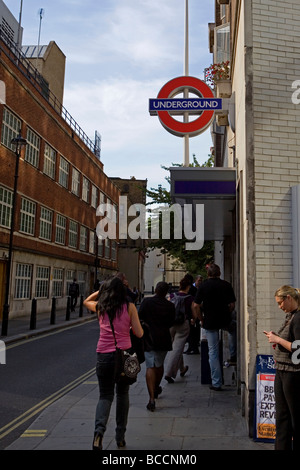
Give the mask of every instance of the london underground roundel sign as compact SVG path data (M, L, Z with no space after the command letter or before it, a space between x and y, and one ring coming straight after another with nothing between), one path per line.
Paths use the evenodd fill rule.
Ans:
M214 111L218 109L222 109L222 99L215 98L214 94L210 87L203 81L197 78L189 76L183 76L172 79L164 85L158 94L157 99L149 99L149 111L151 115L158 115L160 121L167 131L177 136L183 137L184 135L188 135L192 137L200 134L206 130L212 122L214 115ZM173 118L173 115L198 115L200 116L188 122L179 121ZM200 98L173 98L178 94L183 92L187 90L189 91Z

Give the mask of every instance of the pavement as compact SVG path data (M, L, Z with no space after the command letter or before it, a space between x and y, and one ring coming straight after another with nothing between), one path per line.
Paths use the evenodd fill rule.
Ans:
M156 408L154 412L148 411L146 405L149 399L145 379L145 364L143 363L137 382L130 387L130 407L126 438L127 447L116 452L133 451L168 451L231 450L274 450L273 442L254 441L249 435L245 419L242 415L241 406L241 397L238 392L235 380L235 368L231 366L224 369L224 382L223 391L212 391L201 375L201 355L184 355L184 360L189 369L184 377L178 376L172 385L162 380L162 392L156 401ZM94 418L98 397L98 384L96 375L92 375L70 391L43 410L25 432L5 450L91 450L94 428ZM10 319L8 327L8 335L0 338L6 345L18 341L59 328L63 328L79 322L96 320L94 315L84 309L82 317L78 317L78 308L66 322L64 311L56 314L56 325L50 325L49 315L38 314L35 330L30 330L28 317ZM103 441L103 449L113 453L117 449L114 437L115 423L115 399Z

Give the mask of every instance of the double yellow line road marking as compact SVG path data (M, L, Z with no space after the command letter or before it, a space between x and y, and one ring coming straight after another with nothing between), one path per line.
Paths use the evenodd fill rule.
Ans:
M33 407L12 421L1 428L0 429L0 440L9 434L14 430L36 415L42 411L54 402L73 389L84 382L95 374L95 367L56 392L42 401L37 404ZM32 437L37 434L43 435L44 436L46 432L45 430L37 430L32 432L28 429L22 436L26 435L28 438L32 433Z

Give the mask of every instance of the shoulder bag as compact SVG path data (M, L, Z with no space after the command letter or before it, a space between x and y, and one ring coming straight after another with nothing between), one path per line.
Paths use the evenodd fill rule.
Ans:
M129 350L123 350L118 348L116 339L113 325L111 319L109 318L110 323L114 338L115 342L116 349L115 360L115 383L126 383L130 385L137 381L137 376L141 369L136 353Z

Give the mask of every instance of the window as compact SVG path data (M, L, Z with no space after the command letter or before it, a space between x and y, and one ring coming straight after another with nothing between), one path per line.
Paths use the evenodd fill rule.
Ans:
M70 219L69 228L69 247L76 248L77 248L78 238L78 225L75 221L71 220Z
M53 179L55 179L55 175L56 157L56 151L47 144L45 144L44 159L44 173Z
M72 283L74 278L76 278L76 272L72 270L67 270L66 273L66 292L68 296L70 284Z
M20 231L30 235L34 235L35 227L35 222L36 204L33 202L26 199L22 198L21 204L20 221Z
M105 242L104 248L105 252L104 254L105 258L110 258L110 241L108 237L107 239L106 237Z
M224 4L220 5L220 19L223 20L225 19L226 11L226 6L227 5Z
M104 204L105 198L105 196L103 192L101 191L100 190L99 204Z
M28 264L17 264L16 268L15 287L15 299L30 299L31 286L32 270L32 265Z
M111 259L115 261L116 259L116 251L117 245L116 241L112 241L111 244Z
M98 236L97 235L98 245L98 255L99 257L103 257L103 238Z
M93 231L88 232L90 233L89 238L89 253L94 254L95 252L95 232Z
M18 118L5 108L4 107L3 114L2 128L1 139L1 143L12 150L14 150L14 149L11 144L11 140L16 137L17 137L21 128L21 122Z
M40 224L40 230L39 237L43 239L51 241L52 235L52 228L53 212L43 207L41 207Z
M230 61L230 27L229 23L224 24L215 28L214 51L214 62L217 63L223 62Z
M26 161L32 165L37 168L39 163L40 138L32 130L28 128L27 131L27 142L25 154L25 161Z
M55 241L56 243L64 245L65 244L66 228L66 218L59 214L57 214L56 221L56 228Z
M69 168L69 163L62 157L60 157L59 176L59 185L60 183L63 187L68 188L68 184Z
M45 267L37 266L36 271L36 280L35 297L38 298L46 298L48 297L49 287L49 277L50 269L49 267Z
M85 293L86 276L86 272L82 271L78 271L78 279L77 279L79 286L79 291L80 295L84 295Z
M83 251L87 251L87 228L83 226L81 226L80 229L80 250Z
M98 190L96 186L92 185L91 202L91 206L95 208L97 208L98 196Z
M88 179L84 177L83 178L82 196L82 200L86 202L90 202L89 201L90 183Z
M71 189L72 193L78 196L79 196L80 190L80 175L79 171L74 168L72 168L72 187Z
M108 197L107 199L106 204L107 218L111 220L112 220L112 204L110 199Z
M11 226L12 205L13 203L13 192L6 189L7 188L0 187L0 225L4 227L10 228Z
M52 295L56 297L62 297L63 293L63 269L55 268L53 270L53 278L52 291Z

